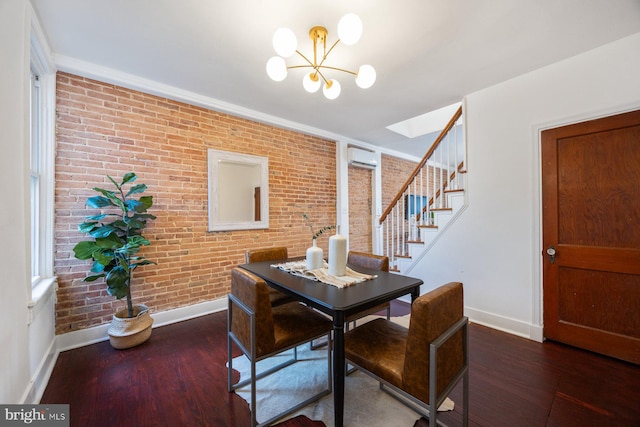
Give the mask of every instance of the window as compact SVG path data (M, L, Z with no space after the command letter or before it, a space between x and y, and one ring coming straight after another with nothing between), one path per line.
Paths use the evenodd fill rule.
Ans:
M41 119L41 104L39 76L32 67L30 75L31 84L30 85L30 193L31 255L31 266L32 284L37 283L42 273L40 248L41 215L40 204L41 168L41 148L42 144L40 131L42 126Z
M45 39L35 20L32 24L30 60L29 136L30 160L30 226L31 288L30 306L34 306L45 294L50 294L55 280L53 273L53 234L54 212L54 176L53 172L55 140L55 70Z

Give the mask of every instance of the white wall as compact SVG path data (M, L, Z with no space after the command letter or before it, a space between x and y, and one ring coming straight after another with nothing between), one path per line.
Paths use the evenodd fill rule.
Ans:
M472 320L538 340L542 339L542 311L540 182L539 130L640 108L640 33L467 96L466 115L468 158L467 186L468 208L410 274L425 280L422 293L448 281L462 281L465 285L465 310Z
M29 40L28 9L26 0L0 2L0 56L3 64L0 68L0 92L2 96L0 106L0 191L3 200L0 204L0 233L3 243L0 247L1 294L0 303L0 374L2 381L0 388L0 403L18 403L29 381L27 286L30 277L28 260L28 201L29 187L26 180L28 174L28 126L25 120L28 114Z
M0 204L0 234L2 241L0 248L0 354L0 403L36 403L42 393L55 358L53 295L51 291L45 293L31 311L28 307L31 295L29 220L29 82L31 6L27 0L0 1L0 96L0 193L2 197Z

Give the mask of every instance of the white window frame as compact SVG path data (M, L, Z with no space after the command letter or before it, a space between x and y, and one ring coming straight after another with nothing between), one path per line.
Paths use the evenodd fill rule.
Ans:
M31 187L30 208L30 249L32 279L28 290L30 314L30 322L34 317L33 309L37 307L39 301L46 301L54 290L56 280L53 265L54 243L53 235L54 215L54 169L55 147L55 114L56 68L51 58L50 49L38 22L34 17L31 21L30 42L30 73L38 79L30 79L36 90L30 101L29 118L33 116L37 117L37 123L31 123L30 132L36 138L33 142L29 140L30 147L38 151L36 156L30 156L30 173ZM35 103L35 113L31 113L31 102Z

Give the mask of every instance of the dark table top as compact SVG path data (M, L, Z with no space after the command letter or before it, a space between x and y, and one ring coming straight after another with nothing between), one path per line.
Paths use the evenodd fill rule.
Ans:
M412 292L418 293L423 280L389 272L368 269L360 267L348 266L357 272L377 275L377 278L342 288L294 275L270 266L279 263L303 259L297 258L288 260L259 262L239 265L239 267L247 270L262 278L271 286L325 313L330 314L340 311L347 315L361 311Z

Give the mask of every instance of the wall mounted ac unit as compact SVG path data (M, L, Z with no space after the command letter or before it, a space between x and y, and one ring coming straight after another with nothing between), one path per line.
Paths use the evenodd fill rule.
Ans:
M351 147L352 148L348 148L348 160L349 164L355 167L374 169L377 165L376 154L372 152Z

